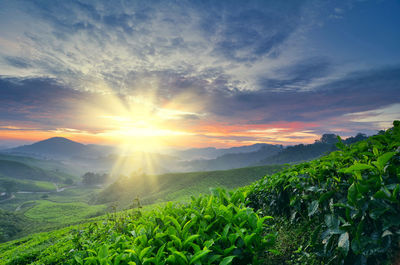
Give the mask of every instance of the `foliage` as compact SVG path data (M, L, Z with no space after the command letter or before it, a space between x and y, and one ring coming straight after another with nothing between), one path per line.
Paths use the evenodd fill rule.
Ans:
M24 223L25 220L20 216L16 214L7 211L1 210L0 211L0 242L3 242L8 240L13 237L21 231L22 231Z
M25 212L25 216L28 217L37 222L52 222L60 224L67 223L71 223L76 222L95 215L96 214L98 215L102 213L104 214L105 209L105 205L100 205L92 206L87 204L83 202L63 203L57 203L45 200L38 200L36 205Z
M303 251L317 255L324 264L381 264L389 260L391 251L397 247L400 233L400 203L399 199L400 181L400 121L394 121L394 127L380 134L347 147L340 139L337 145L341 150L336 151L325 157L308 163L299 164L274 175L268 176L254 184L248 197L251 206L257 209L261 209L271 215L284 216L287 220L304 222L309 220L308 228L314 231Z
M6 193L7 194L11 194L14 190L15 192L16 182L12 180L6 180L0 179L0 186L2 186Z
M58 175L43 169L36 167L30 166L21 162L5 160L0 160L0 174L6 177L9 177L15 179L25 179L40 180L55 181L61 179Z
M97 203L107 203L115 201L119 201L120 205L127 206L130 204L132 198L139 196L143 204L151 204L157 202L177 200L190 200L190 196L196 196L201 193L208 193L210 187L219 187L227 189L231 189L248 185L264 176L267 174L272 174L283 168L283 166L270 165L270 166L251 167L245 168L221 171L187 172L189 173L171 173L159 175L139 176L132 175L130 178L121 178L98 194Z
M90 172L86 172L82 177L82 183L85 185L96 185L105 183L108 179L109 176L107 174L103 174Z
M106 223L100 225L94 224L87 229L78 232L73 239L75 244L74 261L78 264L232 264L257 264L261 253L272 247L275 237L274 233L263 236L265 221L271 217L260 218L253 210L245 205L245 194L241 191L232 192L228 195L222 188L213 191L214 195L192 198L191 203L182 205L170 203L163 207L144 214L137 212L133 215L110 217Z
M30 192L48 192L55 191L55 187L53 183L51 182L26 179L16 179L0 177L0 190L2 190L6 191L7 186L6 188L7 183L13 183L14 186L8 187L10 193L11 192L19 191Z
M18 265L25 264L65 264L64 260L71 255L69 252L72 247L72 243L70 235L73 228L70 227L48 233L42 233L29 236L19 240L11 241L4 243L0 245L0 264Z

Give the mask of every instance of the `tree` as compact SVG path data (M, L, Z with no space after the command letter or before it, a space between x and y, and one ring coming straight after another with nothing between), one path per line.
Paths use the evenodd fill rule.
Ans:
M1 183L1 185L4 189L7 195L11 195L12 192L15 191L16 186L16 182L11 180L3 180Z
M106 174L95 173L91 172L86 172L82 177L82 183L85 185L93 185L102 184L107 181L108 177L108 175Z
M338 140L336 135L334 134L323 134L320 140L321 143L330 144L335 144Z

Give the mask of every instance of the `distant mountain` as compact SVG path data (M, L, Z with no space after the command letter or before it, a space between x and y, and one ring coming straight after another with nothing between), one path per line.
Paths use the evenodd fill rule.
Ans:
M283 148L281 145L277 145L261 144L259 150L251 152L231 153L225 154L221 156L214 159L200 160L195 160L182 162L182 167L187 169L184 171L194 171L225 170L229 169L246 167L256 163L263 159L277 154L283 150ZM252 150L250 149L243 148L245 149L235 149L238 150Z
M227 148L218 149L214 147L200 148L192 148L184 150L178 151L173 152L173 155L180 157L180 158L185 160L206 159L213 159L217 158L226 154L232 154L245 153L254 152L259 150L264 147L272 145L262 143L258 143L252 145Z
M96 145L86 145L61 137L53 137L30 145L26 145L18 147L5 150L3 152L14 154L18 154L27 155L44 158L51 158L55 159L66 158L92 158L101 156L109 154L111 151L111 147Z
M273 165L291 163L296 163L311 160L336 150L337 135L333 134L323 134L321 139L312 144L301 144L284 148L279 145L258 144L258 145L240 147L236 149L223 149L231 151L236 150L244 151L240 153L231 153L225 154L214 159L200 159L189 161L185 161L181 162L181 171L195 171L218 170L224 170L243 167L267 165ZM354 137L350 137L342 142L346 144L351 144L367 138L366 135L359 133ZM250 149L260 147L257 151L249 152L244 152Z
M333 151L337 150L336 143L338 142L337 135L333 134L323 134L321 139L316 141L312 144L301 144L287 147L280 152L272 156L267 157L252 165L272 165L277 164L296 163L311 160L327 154ZM365 134L358 133L355 137L350 137L344 140L343 139L343 143L349 145L367 138Z

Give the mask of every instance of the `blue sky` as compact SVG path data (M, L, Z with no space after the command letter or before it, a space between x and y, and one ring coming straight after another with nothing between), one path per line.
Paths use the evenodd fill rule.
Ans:
M185 138L184 145L203 146L209 145L224 146L247 144L258 142L283 143L311 142L324 132L333 132L347 137L361 131L370 134L390 126L393 119L400 118L400 13L400 2L395 0L339 1L76 1L4 1L0 1L0 138L3 143L29 141L53 135L61 135L88 142L98 142L117 137L115 133L122 125L115 122L129 120L128 131L141 136L149 131L158 131L157 135ZM101 117L113 117L113 124L104 123ZM170 145L177 145L177 139L164 142ZM138 109L147 109L144 119L142 114Z

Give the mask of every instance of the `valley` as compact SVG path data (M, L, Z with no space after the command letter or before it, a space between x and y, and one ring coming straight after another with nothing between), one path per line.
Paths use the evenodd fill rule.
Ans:
M208 171L166 173L154 174L154 170L145 172L146 166L139 170L134 166L130 174L124 175L127 169L125 164L123 170L113 168L113 174L88 172L79 174L92 165L82 166L82 160L77 166L73 167L74 155L49 160L37 151L23 155L7 150L0 155L0 181L1 187L0 216L0 240L7 243L0 244L0 248L10 257L10 251L16 251L12 242L18 242L18 238L35 245L34 249L39 251L50 242L48 236L57 237L55 244L67 244L60 249L68 246L65 236L74 232L77 228L86 230L99 222L107 223L114 222L113 226L123 224L124 220L129 220L138 214L146 216L160 210L168 215L186 205L197 204L197 199L214 200L223 207L225 200L240 200L234 204L244 207L244 199L248 200L252 208L262 210L269 195L262 195L258 190L274 176L286 176L287 172L291 172L300 165L308 165L302 161L335 156L332 155L360 142L360 147L367 138L364 134L342 140L334 135L325 135L313 144L284 147L280 146L259 145L252 147L245 147L238 153L230 153L226 150L221 151L222 155L215 158L186 161L191 165L210 165L210 168L225 168L230 164L231 169ZM285 226L291 226L284 220L279 229L289 229L290 233L298 233ZM17 256L12 260L26 259L24 252L19 250ZM204 150L190 150L192 156L197 152L204 156ZM101 159L101 153L92 153L92 159ZM278 206L275 216L278 218L283 206ZM175 157L170 155L155 155L153 159L164 157ZM228 161L238 161L246 157L243 163ZM234 168L251 164L256 166ZM278 181L286 179L283 177L275 177ZM77 260L86 257L79 254ZM136 161L129 158L125 163ZM232 199L239 195L241 199ZM270 206L267 211L275 209ZM293 250L285 248L284 252ZM71 144L63 139L63 143ZM42 259L36 255L34 259ZM59 260L61 256L53 256ZM216 148L211 152L218 152Z

